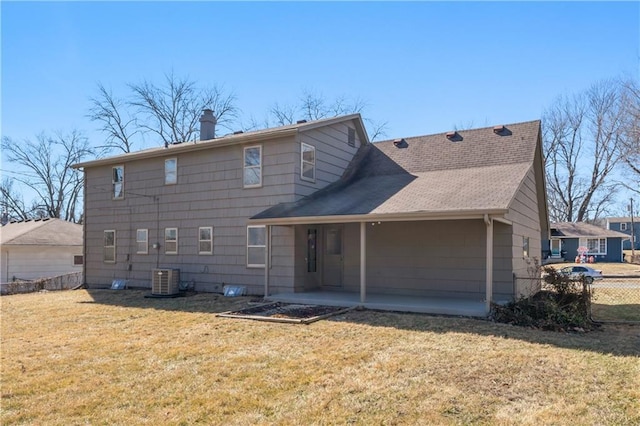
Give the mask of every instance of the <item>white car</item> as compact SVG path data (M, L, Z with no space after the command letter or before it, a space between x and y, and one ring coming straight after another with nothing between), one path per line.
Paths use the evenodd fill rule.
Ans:
M580 280L582 276L585 276L585 282L590 285L595 280L599 280L603 279L602 270L596 270L590 267L581 265L579 266L568 266L563 268L559 270L560 273L571 278L575 280Z

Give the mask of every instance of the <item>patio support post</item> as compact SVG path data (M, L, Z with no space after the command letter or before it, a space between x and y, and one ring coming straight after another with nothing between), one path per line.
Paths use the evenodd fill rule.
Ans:
M360 302L365 304L366 294L366 223L361 221L360 226Z
M491 306L493 291L493 219L489 217L489 215L485 214L484 219L486 226L486 305L485 309L487 316L491 310Z
M264 285L264 297L269 297L269 262L270 256L271 226L266 224L265 229L265 257L264 262L265 266Z

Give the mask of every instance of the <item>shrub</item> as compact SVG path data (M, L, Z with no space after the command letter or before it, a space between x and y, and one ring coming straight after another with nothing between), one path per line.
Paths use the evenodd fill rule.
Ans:
M542 290L529 297L522 297L505 305L493 305L491 316L494 321L516 325L559 331L593 329L595 325L590 318L590 291L589 286L584 279L577 281L572 280L552 267L544 267L545 283Z

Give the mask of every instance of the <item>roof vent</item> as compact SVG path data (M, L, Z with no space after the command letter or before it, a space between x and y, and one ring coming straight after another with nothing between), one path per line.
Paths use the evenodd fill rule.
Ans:
M494 133L499 135L503 133L505 129L505 126L503 125L498 125L493 128L493 131Z
M295 123L298 124L302 124L307 122L307 120L306 119L303 119L299 120Z
M235 135L242 134L245 132L241 130L237 130L239 131L234 131L233 134Z
M401 139L395 139L393 142L394 146L398 148L406 148L408 145L405 139L403 138Z
M456 131L454 131L446 133L446 138L451 141L456 142L462 141L463 139L461 135Z

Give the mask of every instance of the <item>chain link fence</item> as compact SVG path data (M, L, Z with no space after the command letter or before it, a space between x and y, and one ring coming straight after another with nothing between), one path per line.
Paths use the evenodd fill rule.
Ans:
M640 324L640 276L615 277L606 276L601 280L596 280L591 284L586 284L589 290L590 300L589 306L591 319L596 322L627 323L635 323ZM549 287L543 278L521 277L514 277L514 288L529 289L532 294L538 289L548 290ZM576 288L581 288L582 282L575 281Z
M605 277L604 279L596 281L590 285L591 293L591 319L598 322L640 323L640 276L633 277Z

